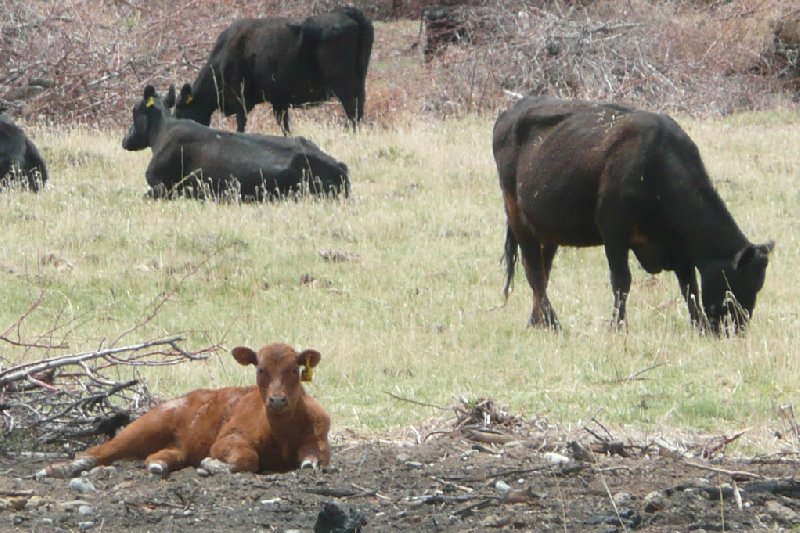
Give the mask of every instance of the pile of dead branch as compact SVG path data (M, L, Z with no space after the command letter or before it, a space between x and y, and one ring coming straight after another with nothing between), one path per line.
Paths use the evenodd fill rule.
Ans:
M80 353L57 356L4 368L0 365L0 441L6 450L13 448L28 450L46 449L55 444L84 446L97 437L113 436L117 430L146 411L157 402L148 389L147 384L138 377L138 368L172 365L204 359L213 348L196 351L187 351L181 347L182 337L168 337L126 346L105 348ZM119 380L122 375L131 376L131 379Z
M796 49L785 43L793 34L797 10L779 0L741 1L698 5L641 1L574 4L505 0L489 6L459 8L458 18L464 30L463 46L450 46L439 61L449 72L447 79L451 81L428 106L442 114L454 108L480 111L506 107L503 95L547 94L560 97L612 101L663 112L678 112L696 116L723 115L739 111L766 108L774 104L776 94L787 94L789 98L798 98L797 87L787 80L796 74Z

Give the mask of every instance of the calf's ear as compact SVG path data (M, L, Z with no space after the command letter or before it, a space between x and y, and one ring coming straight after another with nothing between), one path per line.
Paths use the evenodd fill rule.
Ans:
M317 351L312 349L308 349L298 354L296 359L298 366L306 367L307 366L312 368L317 366L319 363L321 358L321 354Z
M231 352L233 356L239 364L246 366L249 365L257 365L257 357L256 352L251 349L243 346L239 346L234 348Z
M193 98L191 84L185 83L182 87L180 91L179 100L183 105L188 105L192 103Z

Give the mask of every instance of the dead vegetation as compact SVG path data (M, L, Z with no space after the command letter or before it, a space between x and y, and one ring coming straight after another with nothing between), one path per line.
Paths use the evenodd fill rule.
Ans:
M378 124L390 124L406 111L441 116L474 111L492 113L507 103L506 95L532 93L617 101L663 111L678 111L699 115L723 114L773 105L777 94L797 99L799 10L786 0L739 0L732 2L674 2L647 0L606 0L601 2L479 0L457 3L464 34L461 46L444 46L426 68L417 35L400 50L383 50L383 58L392 53L413 54L416 65L370 72L367 116ZM9 0L3 4L8 15L0 28L0 61L7 66L0 75L0 104L28 119L75 123L121 125L128 120L128 104L147 82L162 88L193 79L221 30L237 17L275 15L299 16L329 10L336 2L319 0L302 3L274 0L259 3L243 0L223 5L205 0L193 0L173 6L151 0L98 2L77 0L70 3ZM418 19L424 7L433 3L419 0L364 0L356 3L377 20ZM391 29L384 25L378 32L377 44L390 42L379 35ZM372 61L381 61L381 52Z

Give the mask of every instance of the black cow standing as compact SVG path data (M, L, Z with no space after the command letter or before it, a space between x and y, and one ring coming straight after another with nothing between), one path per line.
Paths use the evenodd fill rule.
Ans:
M35 192L39 190L44 185L48 178L46 165L34 144L21 129L8 117L0 112L0 186L6 186L16 183Z
M122 143L124 149L132 151L152 148L152 158L147 168L146 177L154 196L190 195L200 197L219 197L233 191L243 200L267 200L306 192L318 195L349 195L349 180L347 167L321 150L313 143L302 137L291 138L229 132L210 128L189 120L174 119L168 112L176 97L172 90L165 103L152 86L146 86L142 100L133 107L133 123Z
M708 324L714 332L721 333L728 315L733 331L740 331L753 313L758 291L762 288L772 244L754 245L745 238L709 179L698 150L686 133L669 117L608 104L561 100L548 97L527 97L500 115L494 125L493 146L508 222L505 250L507 267L506 298L513 280L518 246L534 298L530 324L557 327L559 322L545 292L557 246L604 246L611 273L615 324L624 321L631 280L627 253L632 250L647 272L674 271L694 325ZM699 270L702 287L702 306L695 270Z
M374 38L373 24L357 8L343 7L326 14L309 17L301 21L278 17L238 20L220 34L208 60L192 85L184 84L176 108L176 117L189 118L206 125L210 124L211 115L218 109L227 116L237 114L237 131L244 133L247 113L258 103L271 102L275 116L285 135L289 132L288 107L323 102L334 96L340 100L353 127L363 118L366 76Z

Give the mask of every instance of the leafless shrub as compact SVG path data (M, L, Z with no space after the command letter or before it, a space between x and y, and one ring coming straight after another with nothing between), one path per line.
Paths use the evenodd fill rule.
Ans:
M696 115L723 114L761 107L768 103L768 95L781 91L782 86L774 76L760 76L755 67L760 62L759 52L769 31L768 19L776 2L739 2L727 7L705 5L701 7L639 1L609 2L540 7L516 0L506 0L489 7L479 6L466 10L469 47L451 47L442 63L450 80L449 105L465 110L491 111L508 104L503 95L548 94L562 97L614 101L666 112L681 112Z
M470 111L493 112L508 105L506 94L543 94L618 101L655 110L688 112L695 115L722 114L769 105L772 94L781 91L797 91L797 50L781 39L777 23L796 12L789 0L748 0L702 2L641 0L572 1L568 0L358 0L353 3L376 19L411 18L418 21L423 9L432 5L458 5L465 18L465 46L449 46L425 71L421 64L417 72L386 72L380 80L371 73L368 117L379 126L409 119L397 109L446 116ZM148 0L72 0L68 2L3 0L5 18L0 25L0 106L16 107L15 115L37 120L122 126L128 122L130 106L149 82L164 91L169 84L191 81L205 60L218 34L236 17L277 15L298 17L329 10L340 3L334 0L282 0L217 2L193 0L173 4ZM408 50L390 50L392 54L421 54L414 46Z

